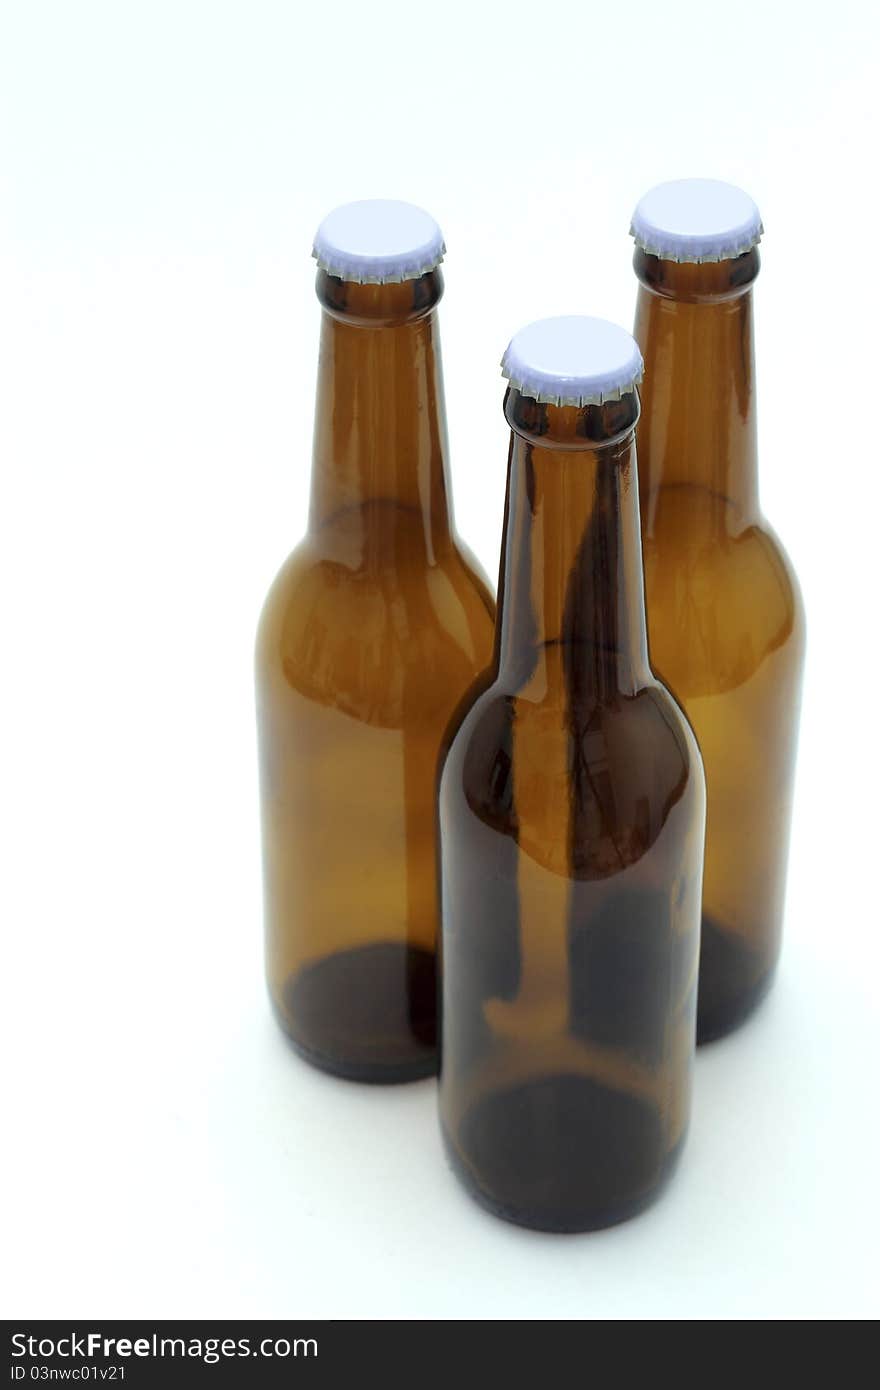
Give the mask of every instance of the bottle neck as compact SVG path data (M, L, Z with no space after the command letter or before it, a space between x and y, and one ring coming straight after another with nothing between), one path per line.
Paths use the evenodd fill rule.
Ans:
M639 281L635 333L646 363L638 438L641 510L646 535L652 535L660 488L697 488L715 500L710 512L722 529L738 531L759 515L757 463L752 285L760 267L756 248L733 260L703 264L677 264L636 250L634 264Z
M541 405L510 388L504 407L512 428L500 584L496 655L501 680L537 700L586 696L604 702L635 692L652 679L648 661L639 521L634 429L638 413L638 397L634 391L615 403L581 408Z
M385 285L360 285L318 273L317 292L323 307L316 408L309 531L326 548L342 548L350 561L353 549L360 565L372 556L385 562L396 555L396 542L424 553L428 561L449 544L452 528L447 472L448 451L436 306L443 292L441 272L435 270L415 280Z

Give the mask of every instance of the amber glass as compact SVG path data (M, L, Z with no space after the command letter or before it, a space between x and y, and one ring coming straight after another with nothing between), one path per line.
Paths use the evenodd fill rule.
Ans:
M643 410L638 432L641 513L651 660L686 710L698 738L705 765L708 800L697 1040L709 1041L739 1025L767 990L779 956L805 636L801 595L788 557L761 514L758 500L752 286L759 268L758 250L716 264L675 264L636 250L635 267L640 282L635 331L645 359Z
M277 1018L299 1051L324 1069L362 1081L402 1081L436 1070L436 764L442 732L460 696L491 654L494 603L485 579L455 533L449 498L446 437L436 312L443 281L436 271L398 285L357 285L318 273L317 292L323 307L310 514L307 535L283 566L266 600L258 631L256 662L268 984Z
M549 1230L581 1230L610 1224L636 1212L658 1191L681 1147L688 1119L694 1031L705 794L699 752L688 722L648 666L633 429L639 406L635 391L616 403L580 409L540 405L510 389L505 408L512 431L494 662L452 724L440 785L443 940L441 1122L452 1165L473 1195L493 1212L519 1223Z

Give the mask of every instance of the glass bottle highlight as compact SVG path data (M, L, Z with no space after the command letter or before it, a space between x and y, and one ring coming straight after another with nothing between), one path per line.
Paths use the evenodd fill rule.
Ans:
M442 293L442 239L434 219L405 203L367 202L340 207L323 222L315 241L322 325L308 533L283 566L265 602L257 636L256 667L263 838L267 972L271 998L280 1023L302 1055L330 1072L365 1081L402 1081L436 1070L436 761L442 734L456 703L491 652L494 603L487 583L455 532L449 495L447 447L436 308Z
M452 1166L472 1194L492 1212L523 1225L558 1231L591 1229L630 1217L657 1195L682 1146L688 1121L694 1043L705 788L697 742L681 710L650 669L646 638L634 436L642 358L627 332L594 319L566 318L535 323L514 338L504 357L505 413L512 430L494 658L451 726L442 767L439 801L443 925L441 1123Z
M697 734L707 772L708 805L698 1017L698 1040L707 1041L736 1028L763 996L772 979L780 948L805 638L803 609L795 573L779 541L761 514L758 494L752 288L759 269L760 218L754 202L738 188L711 180L684 180L658 186L641 200L633 217L634 265L639 282L635 334L647 364L638 437L641 517L651 658L682 704Z

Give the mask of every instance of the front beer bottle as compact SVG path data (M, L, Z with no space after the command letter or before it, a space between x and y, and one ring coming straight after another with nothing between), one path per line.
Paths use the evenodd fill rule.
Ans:
M309 523L306 537L284 564L266 600L257 637L256 670L264 862L265 923L268 985L277 1018L300 1053L323 1069L354 1079L387 1083L425 1076L436 1069L436 763L443 730L462 693L490 656L494 605L487 584L454 530L449 494L447 450L436 308L442 293L442 238L433 218L408 204L370 200L331 212L316 235L317 293L323 309Z
M708 800L697 1040L708 1041L736 1028L764 994L771 982L780 947L805 635L801 598L791 563L759 510L757 469L752 287L759 269L760 218L754 202L739 189L712 180L684 180L658 186L644 197L634 213L635 270L640 282L634 332L647 364L638 437L640 492L650 649L655 668L680 700L696 732L706 769Z
M575 317L541 321L516 335L504 358L506 416L512 430L494 661L451 725L439 794L443 933L440 1120L452 1166L477 1200L503 1218L545 1230L575 1231L611 1224L637 1212L658 1192L681 1147L687 1126L694 1040L705 791L698 745L676 703L651 672L647 655L634 439L642 358L628 333L603 321Z

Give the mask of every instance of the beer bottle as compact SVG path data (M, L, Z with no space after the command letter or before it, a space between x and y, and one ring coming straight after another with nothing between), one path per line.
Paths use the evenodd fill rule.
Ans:
M651 657L656 669L680 700L696 732L705 764L708 800L697 1040L708 1041L736 1028L767 991L779 955L805 635L799 587L788 558L760 511L757 470L752 288L759 269L760 216L753 200L737 188L711 180L684 180L658 186L641 200L632 219L638 294L635 333L647 364L638 436L641 516Z
M611 1224L636 1212L658 1192L681 1147L687 1125L694 1038L705 793L698 745L678 706L650 670L646 639L634 437L642 359L629 333L601 320L571 317L533 323L514 338L502 360L511 437L496 639L492 665L450 725L439 793L443 933L441 1123L452 1166L477 1200L503 1218L546 1230L575 1231Z
M436 1071L436 764L442 733L458 700L491 653L494 605L486 580L453 527L436 307L444 287L439 266L444 249L439 227L424 211L400 202L366 201L338 208L321 224L314 246L322 321L308 533L283 566L267 597L258 629L256 660L268 984L277 1019L301 1054L325 1070L362 1081L397 1082Z

